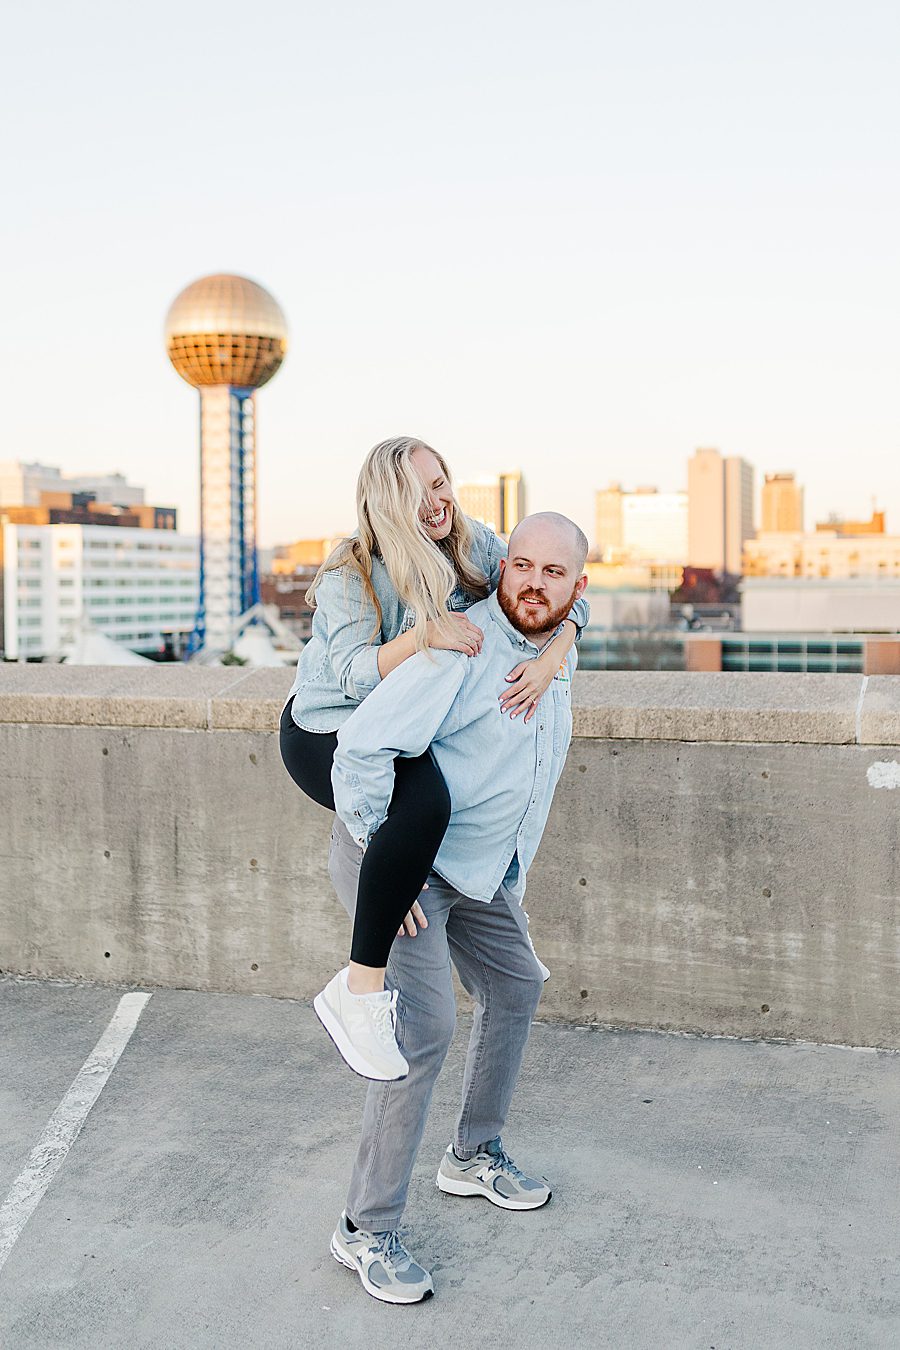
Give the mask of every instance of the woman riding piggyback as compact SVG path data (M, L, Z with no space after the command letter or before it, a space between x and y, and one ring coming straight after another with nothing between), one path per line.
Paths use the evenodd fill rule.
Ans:
M315 604L311 638L301 653L294 683L281 718L281 751L286 768L299 787L322 806L335 810L330 775L339 729L363 699L402 662L427 648L455 650L474 658L480 651L484 633L467 619L465 611L496 587L507 545L486 526L464 515L454 497L449 470L442 456L418 439L405 437L380 442L367 455L357 483L358 532L340 544L319 570L308 596ZM450 799L444 780L430 752L414 758L396 757L394 790L387 819L373 836L362 859L349 965L329 982L326 1028L348 1064L368 1079L393 1079L405 1076L408 1067L395 1040L395 996L384 989L385 973L392 942L425 922L418 900L450 819ZM580 599L542 653L510 670L498 699L503 712L529 720L588 616L587 604Z

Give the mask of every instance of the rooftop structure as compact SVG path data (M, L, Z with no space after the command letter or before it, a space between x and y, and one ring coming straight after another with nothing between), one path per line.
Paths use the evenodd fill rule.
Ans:
M60 468L39 463L14 460L0 462L0 506L38 506L44 493L89 494L97 500L110 503L121 508L144 505L145 489L131 483L120 473L98 474L63 474Z
M175 530L177 526L177 508L146 505L122 506L109 501L97 501L93 494L81 492L42 491L39 505L0 506L0 520L18 524L52 525L57 524L82 524Z
M868 521L845 519L835 515L824 522L817 522L815 528L817 532L833 533L839 536L882 535L886 533L886 519L884 511L878 511L873 508L872 516Z

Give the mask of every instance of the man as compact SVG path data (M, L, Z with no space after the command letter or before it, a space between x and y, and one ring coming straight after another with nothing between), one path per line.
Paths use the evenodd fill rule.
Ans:
M329 868L338 896L352 913L361 850L386 817L392 793L394 756L421 754L430 746L448 785L452 815L421 903L416 941L396 941L387 972L392 1002L385 1007L385 1038L395 1031L410 1070L403 1080L371 1083L348 1200L330 1245L336 1259L357 1273L366 1291L386 1303L415 1303L433 1295L432 1276L405 1251L397 1232L436 1079L456 1026L450 960L476 1003L456 1134L440 1165L436 1185L447 1194L483 1196L505 1210L538 1208L552 1197L546 1182L528 1177L509 1158L500 1139L543 981L521 908L526 873L539 844L571 738L570 686L576 658L572 650L529 721L502 713L496 690L512 666L539 653L585 589L586 538L572 521L551 512L527 517L512 533L498 591L468 611L470 621L485 630L482 651L474 658L447 651L421 653L404 662L368 696L339 732L333 775L337 812ZM353 1004L339 973L316 1000L321 1019L338 1030L353 1016Z

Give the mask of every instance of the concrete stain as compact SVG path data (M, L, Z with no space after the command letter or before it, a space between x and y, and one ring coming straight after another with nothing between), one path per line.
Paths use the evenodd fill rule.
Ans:
M900 762L896 761L877 761L868 768L866 777L869 786L875 789L886 789L891 790L900 787Z

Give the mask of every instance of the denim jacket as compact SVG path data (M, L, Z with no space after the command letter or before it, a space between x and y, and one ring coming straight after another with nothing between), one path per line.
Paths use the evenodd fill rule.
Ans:
M572 735L571 678L577 664L574 647L569 653L529 722L500 712L499 693L505 674L520 661L538 656L538 648L509 624L494 593L470 609L470 620L485 630L482 651L475 658L444 650L417 653L391 672L340 728L331 777L338 815L359 844L365 846L386 817L393 790L395 755L421 755L429 746L448 786L452 805L450 821L433 869L465 896L489 902L500 887L513 899L521 901L525 888L525 875L537 851Z
M392 640L415 623L415 616L404 605L393 586L381 559L374 557L371 581L382 610L381 624L372 637L377 615L358 574L349 567L326 573L318 586L311 636L301 652L289 698L293 697L292 715L297 725L311 732L332 732L339 729L358 705L370 694L381 681L377 663L378 646ZM485 575L492 591L499 582L500 560L506 556L506 544L487 527L469 517L473 538L471 557L475 566ZM468 610L477 599L458 584L450 599L450 610ZM576 601L570 616L581 632L589 620L588 604L583 598Z

